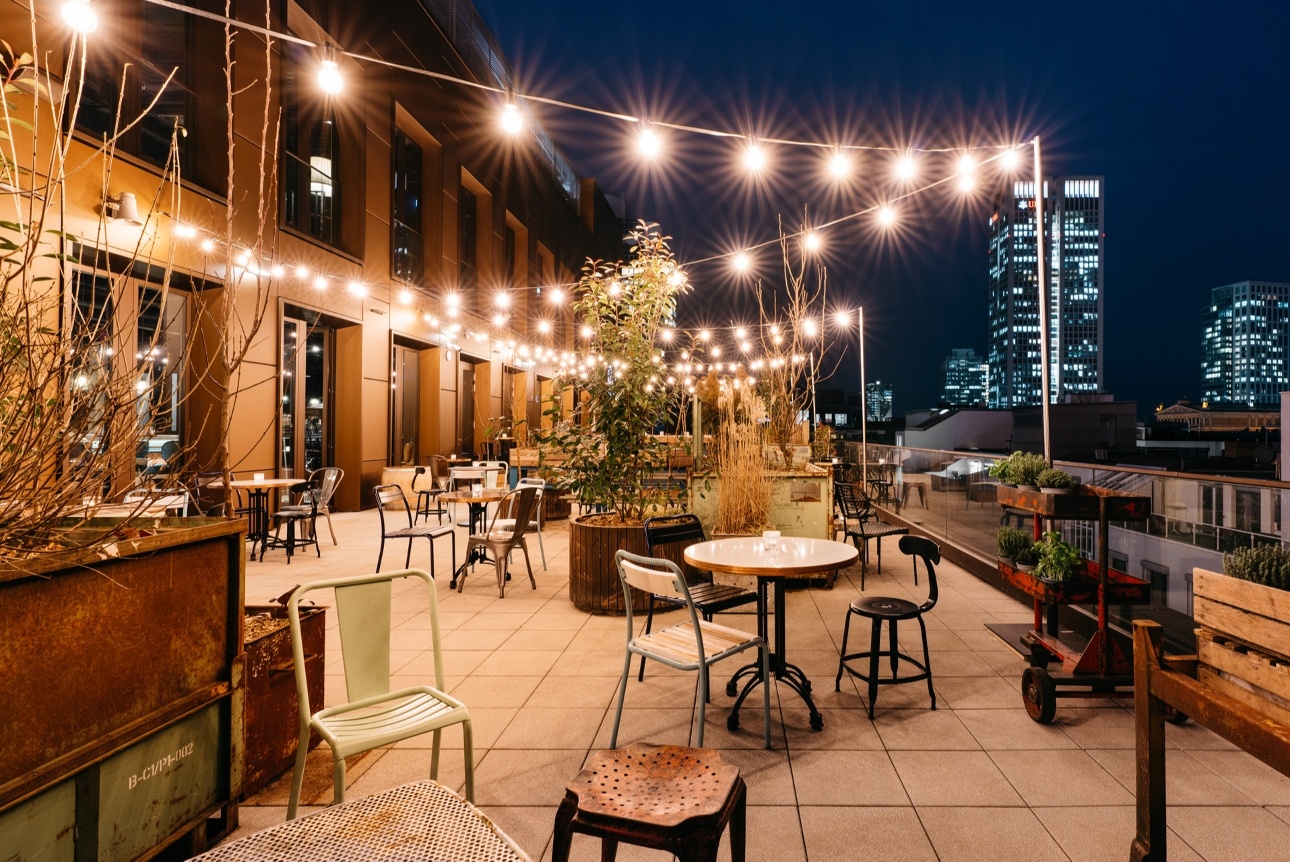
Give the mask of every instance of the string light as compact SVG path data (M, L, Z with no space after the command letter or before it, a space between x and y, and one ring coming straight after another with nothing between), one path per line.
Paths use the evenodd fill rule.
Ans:
M743 154L743 162L746 169L752 173L759 173L765 168L767 161L766 154L755 141L750 140Z
M350 293L358 297L367 297L367 289L365 285L357 281L350 281L348 285L348 289Z
M500 123L503 131L512 136L516 135L524 128L524 122L517 105L514 101L507 101L503 106L500 118Z
M84 35L94 32L98 25L98 19L96 14L90 6L89 0L69 0L62 8L61 12L64 23L75 32Z
M733 257L732 264L735 270L742 273L747 272L751 266L751 262L749 256L743 252L739 252Z
M884 205L877 210L877 219L880 225L887 227L893 226L896 218L895 211L888 205Z
M916 173L916 165L913 156L907 153L897 159L894 169L895 174L898 179L904 181L909 181L913 179Z
M509 293L505 291L498 291L495 295L494 300L494 304L499 308L505 309L510 307L511 303L511 297Z
M323 291L327 290L328 284L327 279L320 275L314 278L313 285L316 290Z
M405 289L400 292L399 297L402 304L407 305L411 304L413 300L413 293L409 290Z
M1001 156L1000 161L1001 166L1004 170L1011 171L1015 170L1019 167L1020 157L1016 148L1010 148Z
M844 152L838 151L831 156L829 163L829 171L835 180L842 180L847 178L851 174L852 167L850 158Z
M543 319L538 322L537 329L540 334L546 335L551 333L552 329L550 321Z
M191 239L197 237L197 230L193 225L181 222L176 224L174 231L176 237L182 239Z
M324 49L324 56L320 64L317 79L318 85L323 92L333 96L340 94L344 86L344 79L334 58L334 46L328 45Z
M645 157L652 160L657 158L661 150L661 142L658 136L648 124L642 122L642 127L639 135L637 144L639 152Z
M813 252L818 251L821 247L821 240L818 234L813 231L808 231L803 238L803 247L809 252Z
M550 301L554 304L563 304L565 300L565 296L564 291L559 288L551 289L549 296Z

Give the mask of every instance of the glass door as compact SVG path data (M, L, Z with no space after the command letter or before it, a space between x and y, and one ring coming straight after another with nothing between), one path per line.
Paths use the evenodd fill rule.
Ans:
M283 325L281 383L280 466L284 478L306 478L310 472L332 463L331 416L332 388L331 373L335 334L331 328L288 316Z

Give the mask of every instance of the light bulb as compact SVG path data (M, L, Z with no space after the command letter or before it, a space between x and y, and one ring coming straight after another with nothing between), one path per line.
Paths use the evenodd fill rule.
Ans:
M885 227L889 227L893 225L895 221L895 212L890 206L884 205L877 212L877 218L880 224Z
M742 341L747 338L747 332L746 328L741 326L735 329L735 335L738 340Z
M492 320L494 326L499 327L503 326L507 319L505 315L499 313L493 315Z
M201 251L205 253L209 253L213 251L215 247L215 245L213 241L209 239L205 239L201 242L200 247Z
M747 272L751 266L751 262L748 255L744 252L740 252L734 256L732 263L735 270L739 272Z
M364 297L367 295L367 287L358 281L350 281L348 285L348 289L353 296Z
M97 15L90 6L89 0L69 0L62 8L62 16L65 24L75 32L82 34L88 34L96 30L98 23Z
M509 293L505 291L498 291L494 299L494 304L499 308L505 309L511 305L511 297Z
M814 231L806 232L803 240L803 244L806 250L812 252L819 250L821 246L821 241L819 236Z
M317 290L322 291L328 287L327 279L320 275L314 278L313 283L313 287Z
M745 151L743 157L744 165L747 170L754 173L760 172L766 165L766 154L756 143L750 142Z
M961 174L958 179L957 184L958 189L963 192L969 192L973 190L977 184L974 176L970 174Z
M500 121L502 128L507 134L514 135L518 134L523 128L524 122L517 105L513 102L507 102L503 107Z
M330 95L337 95L343 90L344 80L336 61L329 59L324 59L320 64L317 79L319 87L326 93Z
M916 172L916 167L914 159L911 155L906 154L900 157L897 161L894 170L898 179L906 181L912 180Z
M562 304L565 298L562 289L556 288L549 292L549 300L554 304Z
M645 157L649 159L654 159L659 155L661 148L661 142L657 134L647 125L643 125L638 138L637 144L639 152Z
M711 339L711 334L709 330L704 329L699 332L698 336L698 340L702 342L706 342Z
M663 341L668 342L672 341L674 336L674 332L671 328L666 328L660 331L660 336Z
M593 332L592 328L588 325L581 326L581 336L585 339L589 339L593 336Z
M1001 165L1006 170L1015 170L1019 165L1020 158L1017 150L1014 148L1005 152L1001 158Z
M803 322L803 331L806 336L814 337L817 333L817 327L813 318L806 318Z
M191 225L182 222L177 224L174 229L175 236L178 238L189 239L196 237L197 233L196 228Z
M851 159L844 153L839 151L834 153L830 159L829 170L832 176L837 180L845 179L851 173Z
M411 304L413 300L413 293L409 290L405 289L400 292L399 298L402 304L407 305Z
M546 320L539 320L537 327L538 333L545 335L550 333L552 328L550 322Z
M844 328L849 326L850 321L850 317L848 313L844 311L840 311L835 313L834 319L836 324L839 328Z

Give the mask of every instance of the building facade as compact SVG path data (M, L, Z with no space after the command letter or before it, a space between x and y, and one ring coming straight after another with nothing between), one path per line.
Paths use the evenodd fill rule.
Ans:
M1202 352L1203 398L1206 406L1228 405L1249 408L1276 407L1280 402L1280 394L1290 386L1290 284L1249 280L1213 289L1202 317Z
M1103 388L1102 356L1104 293L1104 179L1100 177L1058 177L1043 181L1049 324L1050 402L1078 393L1097 392ZM988 361L990 369L988 401L990 407L1007 408L1041 403L1042 381L1034 181L1012 181L1000 195L990 220Z
M941 403L952 406L982 406L987 403L989 380L989 364L972 349L953 349L942 363L942 386Z
M504 90L514 86L510 66L469 0L403 0L358 6L325 0L270 4L271 46L257 30L234 28L231 96L225 91L224 26L216 20L137 0L96 1L100 26L85 38L83 91L71 136L66 202L57 213L65 265L47 264L74 317L116 315L117 357L136 355L138 368L118 360L110 373L126 375L157 404L139 447L180 449L186 472L209 469L226 459L236 474L300 477L327 465L346 471L334 501L339 510L373 505L371 489L389 466L421 463L430 454L476 452L497 434L541 422L540 397L550 394L557 352L573 345L569 289L587 258L619 260L623 244L619 221L594 181L578 177L527 106L518 134L502 132L500 94L417 73L422 69ZM1 0L0 19L16 50L49 57L49 69L82 68L55 4L37 9L36 45L30 44L27 4ZM114 126L118 104L124 117L138 116L106 158L97 146ZM320 87L319 70L333 57L344 86L334 94ZM234 4L232 16L264 28L265 6ZM211 0L193 0L188 6L219 17L226 7ZM217 328L221 302L231 306L227 325ZM122 463L122 488L137 465ZM346 53L383 59L375 64Z
M891 384L880 381L874 381L866 384L866 420L876 422L891 421L893 410L893 388Z

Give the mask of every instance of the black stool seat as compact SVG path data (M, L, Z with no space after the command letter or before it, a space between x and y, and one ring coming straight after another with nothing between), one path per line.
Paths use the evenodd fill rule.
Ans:
M929 539L906 535L901 538L899 546L902 553L914 558L915 582L917 584L917 559L921 557L927 570L929 592L928 599L920 605L899 597L862 596L852 601L847 613L835 687L839 691L843 672L865 681L868 687L868 715L872 720L879 686L926 680L933 711L936 707L936 696L933 688L926 628L922 615L934 607L939 595L934 565L940 561L939 547ZM898 637L898 621L916 618L920 627L924 656L921 662L900 651ZM870 649L862 652L847 653L850 623L853 615L869 619L871 623ZM881 650L881 630L884 620L888 625L889 649ZM880 660L886 658L889 662L891 675L884 678L879 675ZM867 658L867 673L852 667L847 663ZM899 666L903 663L911 666L918 672L901 675Z
M878 617L897 620L914 618L920 614L920 606L910 601L899 598L877 596L873 597L862 597L851 602L851 612L868 617Z

